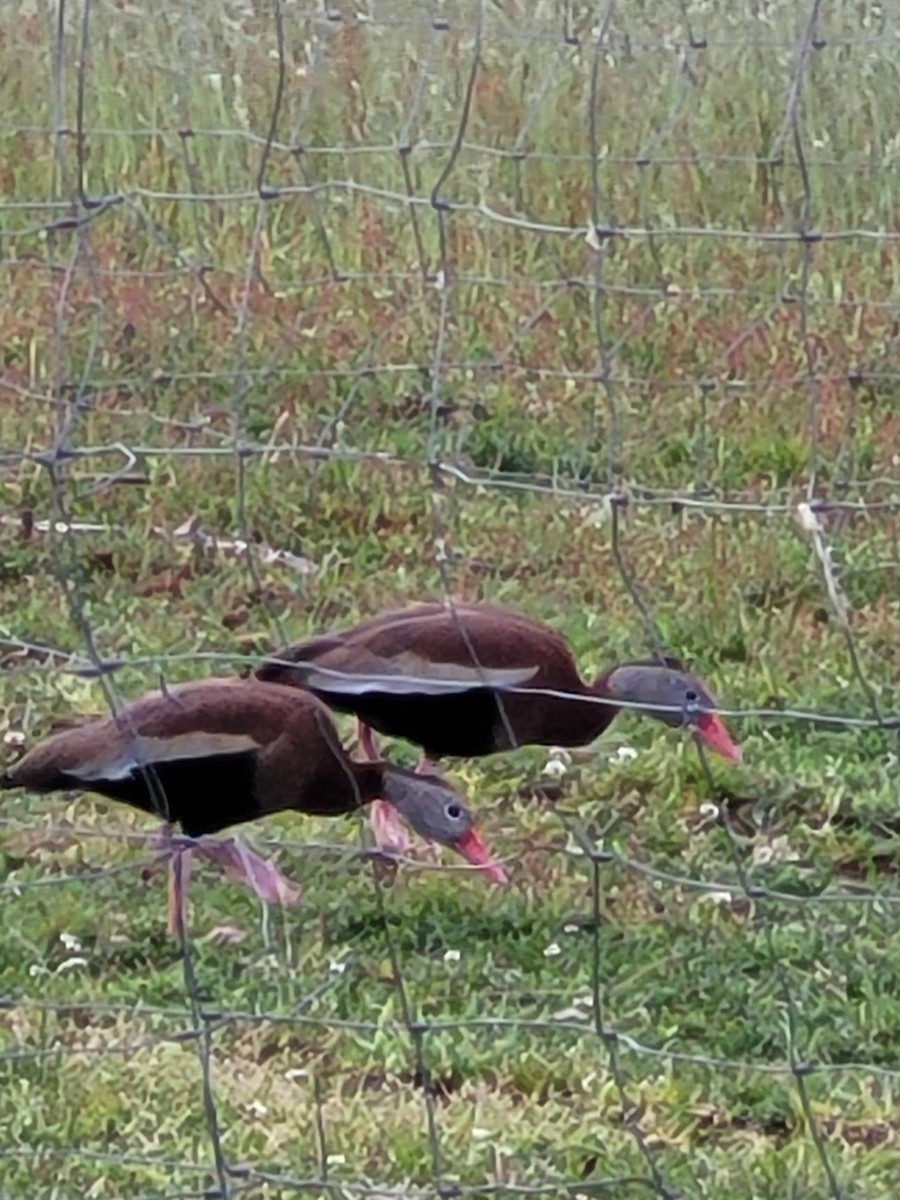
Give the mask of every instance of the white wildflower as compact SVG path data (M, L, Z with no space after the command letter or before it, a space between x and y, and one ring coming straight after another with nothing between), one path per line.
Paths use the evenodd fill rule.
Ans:
M613 763L622 763L635 760L638 756L638 751L629 745L621 745L613 754L609 756L609 761Z

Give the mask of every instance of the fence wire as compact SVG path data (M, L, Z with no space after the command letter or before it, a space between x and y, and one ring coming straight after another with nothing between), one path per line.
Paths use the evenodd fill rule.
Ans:
M5 1196L343 1196L887 1197L898 1136L893 1099L899 1079L890 950L900 916L892 852L897 827L900 436L898 400L898 15L881 3L571 3L256 3L139 5L32 1L9 8L2 38L3 438L1 689L10 751L70 712L112 711L160 681L234 674L263 653L408 598L497 598L575 631L586 656L671 651L705 655L744 751L748 796L723 786L702 749L678 762L667 747L591 775L581 803L565 763L552 787L533 758L465 764L470 795L518 882L506 899L456 900L450 867L410 860L410 886L395 890L379 853L337 837L257 838L309 873L302 918L264 912L258 942L230 916L210 931L200 886L176 952L149 932L162 910L134 878L147 823L57 798L6 803L2 994ZM637 830L671 772L691 801L667 800L671 848ZM780 876L774 867L790 830L819 799L827 811ZM676 924L668 972L697 983L690 1019L667 977L665 944L640 925ZM731 922L745 951L714 986L702 975ZM561 931L534 963L503 947L540 933L546 908ZM479 989L451 970L487 944ZM519 785L540 802L510 811L505 795ZM85 950L89 918L108 928Z

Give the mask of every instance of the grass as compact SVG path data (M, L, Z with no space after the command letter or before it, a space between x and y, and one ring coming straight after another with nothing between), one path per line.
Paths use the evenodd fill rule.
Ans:
M473 6L446 4L447 31L398 0L357 21L284 5L284 93L263 170L280 60L270 9L128 6L90 13L86 55L81 12L65 9L54 92L54 19L38 5L2 35L3 344L0 706L5 728L34 741L60 716L104 711L99 683L68 670L90 632L99 655L123 662L110 681L122 697L168 681L233 670L250 655L415 596L487 597L548 619L570 638L586 674L649 645L629 584L643 597L668 648L691 659L731 709L784 708L860 716L898 709L900 558L892 499L897 489L896 237L766 241L803 221L804 179L792 134L778 141L805 14L783 2L755 22L728 3L689 7L693 50L678 5L615 12L597 76L597 191L588 160L595 14L580 6L488 6L472 106L460 155L451 159L472 62ZM3 812L0 1097L4 1197L218 1195L203 1061L233 1196L679 1195L690 1200L895 1195L899 940L896 736L748 716L733 719L746 764L705 773L692 747L654 724L624 718L547 793L541 750L451 766L514 877L505 891L420 863L377 874L365 854L366 824L278 818L251 832L303 886L303 906L263 918L251 896L197 866L189 958L209 1035L199 1037L180 950L165 938L163 884L140 882L148 822L89 796L9 799ZM841 3L823 13L799 108L811 227L830 233L894 228L898 106L894 60L866 7ZM864 689L795 505L815 493L862 506L820 516L837 567ZM123 196L77 232L44 226L67 215L78 168L75 128L79 61L84 61L84 191ZM52 472L35 459L65 430L79 453ZM633 231L593 253L584 237L593 218ZM638 499L615 522L599 497L614 485ZM667 503L698 488L731 507L696 510ZM445 474L437 491L426 460L454 462L471 481ZM456 208L441 215L427 203L433 188Z

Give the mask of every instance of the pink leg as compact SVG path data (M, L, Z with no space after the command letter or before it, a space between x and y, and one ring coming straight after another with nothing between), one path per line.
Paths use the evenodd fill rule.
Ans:
M380 754L375 736L370 727L361 720L357 719L357 741L362 752L368 760L376 760L380 758Z
M295 904L300 899L300 892L272 863L251 850L240 839L232 838L221 840L207 836L178 844L173 843L171 827L165 826L161 836L162 849L151 864L144 869L144 878L148 879L159 870L163 862L168 862L169 873L167 932L173 936L185 928L185 903L192 859L198 854L219 865L227 877L247 885L266 905L277 902L287 906Z
M375 842L379 849L387 853L404 854L411 848L411 840L403 827L393 806L383 799L377 799L370 804L370 822ZM379 759L380 755L376 739L371 729L363 721L357 720L357 739L362 753L370 760Z
M191 870L192 856L190 847L173 847L168 874L168 909L167 932L172 937L183 935L185 928L186 900Z
M158 842L160 849L152 861L142 871L143 879L147 881L162 868L163 863L167 864L168 895L167 932L170 936L176 936L185 929L186 897L190 874L190 847L174 842L172 824L164 823L161 829Z

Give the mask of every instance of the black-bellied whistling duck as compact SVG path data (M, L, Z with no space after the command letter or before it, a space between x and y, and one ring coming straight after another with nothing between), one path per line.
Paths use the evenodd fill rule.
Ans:
M507 878L479 836L468 806L446 782L379 761L353 762L344 751L328 707L314 695L254 681L223 679L190 683L144 696L118 714L59 732L34 747L0 776L0 786L42 792L77 789L95 792L164 818L169 823L160 860L171 861L169 932L183 928L187 854L194 851L217 862L231 876L248 883L265 902L293 903L299 894L274 865L234 838L218 839L208 836L240 823L289 809L320 816L346 814L383 796L420 836L452 848L498 883ZM191 841L182 847L173 843L170 825L177 823Z
M342 632L318 637L278 652L254 671L255 679L309 689L336 710L357 716L360 747L371 758L379 754L371 730L410 741L424 751L417 771L429 770L429 761L445 756L478 757L528 744L568 747L587 745L606 729L623 705L632 705L674 728L689 722L705 746L732 762L740 762L742 753L714 712L686 713L687 707L716 708L707 686L674 658L623 663L606 670L593 684L583 681L566 639L545 623L489 603L422 603L382 613ZM395 817L382 802L370 810L376 838L402 839Z

